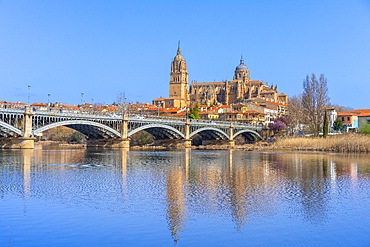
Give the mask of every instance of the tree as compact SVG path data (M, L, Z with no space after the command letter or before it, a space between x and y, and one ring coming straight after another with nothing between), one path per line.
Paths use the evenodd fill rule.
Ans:
M145 131L139 131L131 136L130 146L142 146L146 145L151 144L154 142L154 138L152 135Z
M118 108L120 114L125 114L127 113L127 109L126 98L125 93L119 92L117 96L117 102L112 103L119 107Z
M306 117L303 110L302 101L302 95L298 95L300 96L296 96L290 97L289 102L289 115L286 119L285 122L287 126L287 130L288 134L296 135L297 134L302 131L302 127L303 125L306 121Z
M326 109L325 111L324 117L323 128L323 136L325 139L328 135L329 129L329 123Z
M360 132L364 134L370 134L370 124L366 123L364 120L360 123L362 123L361 125Z
M340 118L338 118L334 121L333 125L333 129L336 131L342 131L343 129L343 124Z
M302 104L303 108L307 116L308 124L312 133L316 136L319 134L323 121L325 109L329 103L329 100L327 84L327 79L323 76L325 75L321 75L318 81L314 73L309 78L308 74L303 82Z
M286 125L283 121L279 120L277 121L272 125L272 129L273 129L275 133L279 133L283 130L286 129L287 126Z
M193 119L200 119L199 114L199 107L198 102L195 106L195 107L189 109L190 115L189 113L188 118Z

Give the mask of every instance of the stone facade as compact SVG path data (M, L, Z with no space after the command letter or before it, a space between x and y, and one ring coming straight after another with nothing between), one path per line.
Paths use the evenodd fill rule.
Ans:
M189 105L193 105L197 103L201 104L212 105L221 104L228 105L243 102L254 99L264 99L275 102L279 101L285 104L288 104L288 97L284 94L279 95L277 86L270 86L266 83L259 80L251 80L249 69L244 63L243 57L240 60L240 64L236 67L232 81L227 80L219 82L192 82L189 89L187 65L185 60L181 53L180 46L179 44L177 51L177 53L171 64L169 91L169 98L160 98L153 100L153 104L166 108L171 107L178 107L183 108Z
M173 99L171 107L176 106L181 107L185 107L189 101L188 80L188 74L186 62L181 53L180 46L179 44L177 51L177 55L174 58L173 62L171 64L170 78L169 99Z
M282 100L287 104L287 97L285 94L279 95L277 86L269 85L259 80L251 80L249 70L245 64L243 58L241 58L240 63L235 70L233 80L226 80L222 82L193 82L190 86L190 100L193 104L197 103L210 105L214 105L218 103L225 104L232 104L255 98L261 98L275 101Z

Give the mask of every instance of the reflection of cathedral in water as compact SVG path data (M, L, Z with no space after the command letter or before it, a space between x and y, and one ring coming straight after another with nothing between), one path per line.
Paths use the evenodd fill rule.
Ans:
M187 181L189 169L190 155L190 150L185 150L185 156L183 160L181 159L171 167L171 169L167 171L166 175L167 209L167 218L172 237L175 243L179 241L179 235L181 231L183 231L186 214L186 205L185 201L186 197L185 188Z
M231 218L237 229L248 223L248 219L252 218L254 213L273 214L278 200L285 200L289 203L293 202L300 206L306 218L314 222L326 217L330 196L341 189L340 177L349 177L351 184L354 188L360 178L369 174L368 159L321 155L257 153L253 152L247 153L239 151L188 151L178 152L165 162L165 172L158 170L150 170L160 174L165 183L162 188L165 192L165 206L168 228L174 241L179 241L186 227L187 215L205 214L208 218L214 215L221 215ZM87 158L94 160L98 154L89 152L85 150L76 150L57 152L43 152L36 150L21 150L18 156L9 156L15 160L8 163L20 164L23 186L23 194L25 198L30 197L37 182L36 172L61 172L74 168L75 162L85 163ZM123 190L130 191L130 184L126 181L131 178L131 173L140 162L126 150L106 153L102 152L99 158L101 164L113 164L117 170L118 179L122 179ZM71 190L76 184L59 184ZM0 161L5 158L0 155Z

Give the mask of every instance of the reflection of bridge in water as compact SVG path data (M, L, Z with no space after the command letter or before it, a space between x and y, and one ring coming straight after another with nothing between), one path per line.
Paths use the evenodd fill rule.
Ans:
M233 147L235 137L243 137L247 143L252 143L262 138L260 134L262 130L262 126L252 126L240 123L212 121L207 121L173 118L166 118L152 117L148 118L140 117L131 117L127 115L119 116L110 116L99 114L68 113L62 112L38 111L31 111L31 107L26 107L25 110L17 109L8 109L0 108L0 143L3 148L34 148L34 137L50 129L61 126L65 126L71 128L80 132L86 136L88 146L99 146L119 148L128 148L131 136L141 131L145 131L151 134L156 141L163 141L168 143L180 145L184 147L190 147L193 139L196 137L200 138L204 143L211 142L219 144L227 144Z
M153 163L147 163L153 156L153 152L134 152L123 149L106 151L95 153L82 149L79 150L59 151L24 150L16 151L19 155L5 155L7 162L16 165L22 171L23 183L23 196L27 198L41 191L47 195L78 193L78 189L82 187L87 188L85 192L95 198L99 198L110 190L100 190L99 180L101 176L92 176L91 180L77 180L73 170L95 171L97 175L107 171L110 178L112 174L122 183L108 182L108 187L115 192L114 196L122 199L116 203L127 204L128 197L120 197L136 190L134 180L139 178L139 182L154 185L142 195L144 200L160 195L165 202L166 218L171 235L175 242L179 241L190 215L203 214L216 215L220 214L230 218L235 224L236 228L242 228L255 213L274 213L276 202L281 199L281 192L288 193L288 200L302 205L302 209L308 219L314 221L320 217L325 217L326 208L330 201L330 193L339 193L338 178L345 176L349 176L353 187L360 176L368 176L368 159L352 158L319 154L310 155L302 154L275 154L247 153L233 150L213 152L195 151L188 150L175 152L157 152L159 160ZM46 191L43 183L38 182L44 175L56 174L55 186L51 186ZM1 187L17 188L19 180L13 178L10 182ZM147 167L152 167L148 176L136 176L144 168L144 173L148 172ZM9 177L15 176L19 173L10 171ZM8 168L3 166L1 171L6 173ZM314 183L307 183L313 179ZM0 161L5 158L0 156Z

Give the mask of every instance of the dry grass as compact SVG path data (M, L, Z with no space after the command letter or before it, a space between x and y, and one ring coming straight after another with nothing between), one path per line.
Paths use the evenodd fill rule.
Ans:
M282 149L299 150L322 151L338 152L347 153L370 153L370 136L357 134L344 134L342 135L330 136L326 138L316 137L303 137L289 138L289 137L278 139L271 147L274 149Z

